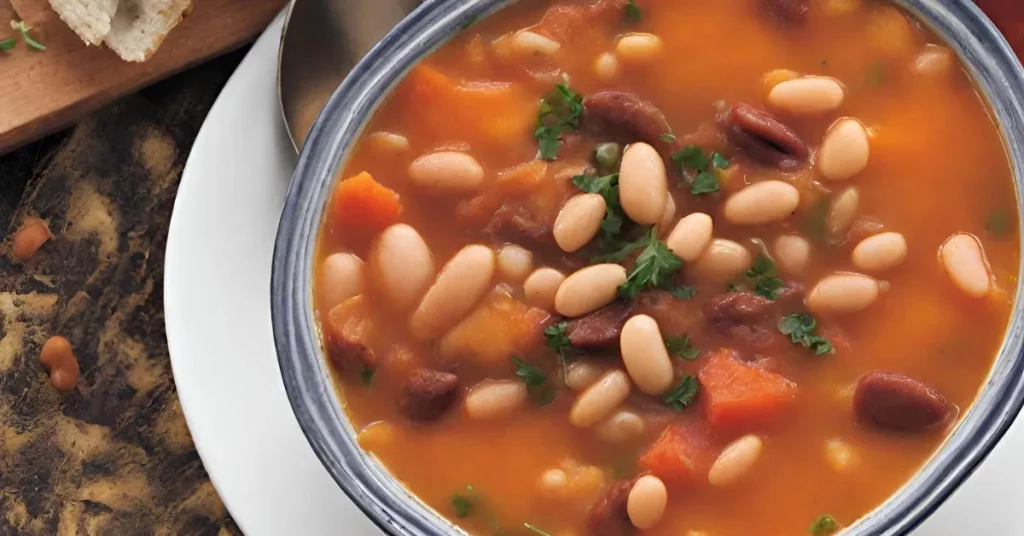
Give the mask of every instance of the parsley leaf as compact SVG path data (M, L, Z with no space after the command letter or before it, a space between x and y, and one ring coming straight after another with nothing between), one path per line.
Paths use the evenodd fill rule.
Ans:
M675 298L688 300L693 298L696 294L696 290L694 287L687 285L678 285L668 288L668 290Z
M360 369L360 376L364 387L369 388L372 384L373 380L376 370L372 367L365 365Z
M682 411L692 403L698 393L699 383L694 375L687 375L681 379L680 383L670 391L662 396L662 401L677 411Z
M782 317L778 324L778 331L784 335L789 335L793 344L800 345L813 351L818 356L836 353L832 344L828 339L819 336L814 333L816 326L816 320L811 315L803 313L797 313Z
M550 536L552 535L534 526L529 523L523 523L524 527L537 534L541 536Z
M619 289L619 295L625 298L634 299L640 291L655 288L670 288L674 285L671 276L683 266L682 260L669 250L667 246L657 238L656 229L652 227L645 241L645 248L638 257L633 269L628 276L626 281Z
M473 490L473 486L466 486L466 490L465 494L459 493L453 493L451 497L452 510L455 510L455 517L462 518L467 517L473 510L473 497L475 494Z
M723 169L729 166L729 161L722 155L716 152L712 153L709 159L697 145L689 145L672 155L672 160L679 168L681 174L688 170L698 173L691 184L691 194L696 195L702 195L718 191L719 187L718 177L715 168Z
M780 278L776 277L776 268L774 262L768 257L764 253L760 253L754 260L752 266L747 272L747 277L754 279L755 283L753 290L754 293L770 300L777 299L779 291L784 287L784 283Z
M0 41L0 51L8 51L13 50L16 46L17 42L16 38L11 38Z
M825 514L821 516L808 527L808 532L814 536L828 536L833 534L838 531L840 527L837 521L830 515Z
M693 346L689 338L685 336L679 337L670 337L665 339L666 347L670 355L681 358L688 361L692 361L700 355L701 351Z
M537 399L538 405L544 406L552 402L555 397L555 391L548 382L547 375L538 368L530 364L515 356L510 358L517 367L516 374L522 379L528 390L534 393Z
M541 101L538 113L538 124L535 134L539 147L538 156L545 160L556 160L562 137L565 130L578 130L583 109L582 104L582 96L574 91L565 83L558 83L553 91L549 92Z
M696 171L705 171L708 162L701 149L695 145L690 145L682 149L671 156L672 161L678 165L682 169L688 169Z
M563 370L563 381L567 376L568 360L572 350L572 346L568 336L564 333L568 322L562 321L553 324L544 329L543 334L547 344L557 355Z
M31 49L39 51L45 51L47 47L32 38L29 33L32 29L32 27L26 25L24 21L14 21L12 20L10 24L12 29L21 33L22 38Z
M698 174L691 185L691 194L696 195L702 195L715 192L719 190L719 184L718 179L714 172L705 171Z

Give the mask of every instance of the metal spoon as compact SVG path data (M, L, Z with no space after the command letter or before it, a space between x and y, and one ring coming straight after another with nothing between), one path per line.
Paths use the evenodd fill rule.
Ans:
M300 149L312 124L330 96L359 60L394 26L419 5L419 0L292 0L286 18L279 52L278 83L282 111L289 135L296 149Z

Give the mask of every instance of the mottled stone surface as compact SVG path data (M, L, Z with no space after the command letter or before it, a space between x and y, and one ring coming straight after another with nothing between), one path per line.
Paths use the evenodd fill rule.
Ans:
M238 52L133 95L66 132L0 158L0 229L6 229L0 251L0 534L207 535L240 534L215 492L192 443L174 388L164 333L162 271L167 229L178 181L194 138L219 89L242 56ZM40 347L49 336L60 334L70 339L83 372L75 390L67 395L55 391L38 359ZM25 216L38 216L47 221L55 236L27 265L18 264L10 258L11 234Z

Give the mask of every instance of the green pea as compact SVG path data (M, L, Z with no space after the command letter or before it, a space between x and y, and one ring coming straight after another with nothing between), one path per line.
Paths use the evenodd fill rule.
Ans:
M595 160L599 167L604 170L612 170L618 167L622 152L622 147L617 143L611 142L599 143L595 148Z

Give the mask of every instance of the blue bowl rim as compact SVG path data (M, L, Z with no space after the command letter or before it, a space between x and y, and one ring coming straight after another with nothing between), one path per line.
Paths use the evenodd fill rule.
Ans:
M355 504L378 526L395 536L435 536L460 530L416 498L359 447L335 390L323 351L312 296L312 276L316 239L330 190L353 145L378 106L413 65L467 26L516 0L428 0L375 45L337 89L314 124L299 157L282 214L275 245L271 283L272 323L277 353L288 398L302 430L322 464ZM936 510L982 462L1010 426L1024 404L1024 303L1019 298L1024 281L1024 263L1020 266L1013 314L997 359L977 400L942 446L911 480L881 505L846 529L843 534L871 536L907 534ZM1013 167L1018 209L1024 184L1024 69L1002 35L970 0L894 0L934 29L958 53L996 116Z

